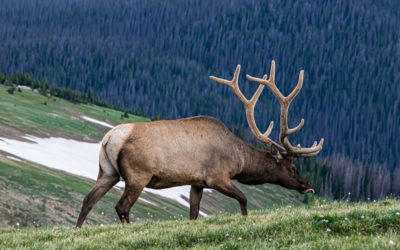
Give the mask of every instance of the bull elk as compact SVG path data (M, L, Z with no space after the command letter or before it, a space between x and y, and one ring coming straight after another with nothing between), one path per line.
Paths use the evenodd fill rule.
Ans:
M292 162L292 158L316 156L322 148L323 138L319 143L315 142L310 148L303 148L299 145L293 147L287 137L301 129L304 123L303 118L297 127L289 129L287 122L288 109L291 102L301 89L303 82L303 71L300 72L298 83L294 90L287 96L283 96L275 84L275 62L272 61L270 77L257 78L247 75L247 79L258 83L259 87L250 100L246 99L239 88L238 81L240 66L238 65L231 81L211 76L211 80L230 86L235 94L244 105L249 126L257 139L268 146L268 150L260 150L248 144L234 135L224 124L215 118L204 116L192 117L184 119L155 121L147 123L133 123L119 125L107 133L103 139L99 159L100 166L97 181L92 191L85 197L76 227L81 227L87 215L95 204L99 200L122 178L125 182L125 189L115 208L122 223L129 223L129 211L140 195L144 188L160 189L183 185L191 185L190 198L190 219L197 219L199 212L200 202L204 188L210 188L235 199L239 202L242 215L247 215L247 201L245 196L230 180L236 180L241 183L251 185L267 183L277 184L289 189L294 189L303 194L314 191L309 183L298 171ZM254 120L254 107L265 86L269 88L281 104L280 127L280 141L282 146L269 138L273 125L272 121L265 133L260 132Z

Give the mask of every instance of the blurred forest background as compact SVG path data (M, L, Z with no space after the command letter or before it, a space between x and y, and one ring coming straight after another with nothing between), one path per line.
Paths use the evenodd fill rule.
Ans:
M243 107L229 87L210 81L208 75L231 79L237 63L242 65L240 85L249 98L257 87L255 83L245 81L245 74L261 77L269 72L271 60L276 60L276 84L287 95L296 85L301 68L305 70L303 89L293 102L289 114L289 125L294 126L304 117L306 126L290 140L308 147L315 140L325 137L324 148L317 159L298 160L303 171L320 193L333 198L366 200L382 198L388 195L400 196L400 168L397 163L400 159L400 1L344 0L270 0L266 1L252 0L241 1L223 0L162 1L150 0L40 0L0 0L0 72L0 83L34 85L45 94L51 90L53 95L82 95L74 101L108 103L120 109L148 115L154 119L172 119L196 115L211 115L223 121L230 129L250 143L257 144L248 127ZM266 89L256 108L256 122L264 130L271 120L279 121L279 104ZM273 129L273 138L278 140L279 124Z

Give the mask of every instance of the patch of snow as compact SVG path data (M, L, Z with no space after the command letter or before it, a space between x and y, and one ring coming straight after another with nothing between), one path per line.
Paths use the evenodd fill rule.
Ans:
M20 85L18 85L17 88L20 88L22 90L32 90L32 88L28 86Z
M12 156L5 156L8 158L15 161L21 162L23 161L19 159Z
M16 156L52 168L83 176L94 180L97 178L98 170L98 159L100 143L91 143L83 142L62 138L40 138L32 136L24 136L24 138L30 141L30 142L19 141L14 139L0 138L0 149Z
M106 127L113 128L114 128L114 126L108 123L97 120L86 116L81 116L81 118L90 122L98 124Z
M47 138L40 138L33 136L27 135L23 137L31 142L14 140L0 137L0 150L4 151L26 160L38 163L47 167L64 171L77 175L96 180L99 168L98 159L99 151L101 147L101 142L97 143L91 143L62 138L53 137ZM190 186L180 186L171 188L157 190L153 189L145 188L144 192L152 193L160 196L174 200L187 207L191 207L188 202L190 191ZM151 204L155 205L154 203L140 197L140 199ZM116 185L119 187L124 187L124 183L120 182ZM199 212L203 217L208 215L203 212ZM210 189L204 189L205 192L210 192Z

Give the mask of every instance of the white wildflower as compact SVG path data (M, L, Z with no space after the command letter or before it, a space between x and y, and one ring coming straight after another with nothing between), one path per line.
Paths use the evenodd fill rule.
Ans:
M399 216L400 216L400 212L396 212L396 215Z
M391 239L389 242L389 245L394 245L394 243Z
M269 241L272 242L272 239L270 237Z
M238 240L241 241L242 239L242 237L239 237Z
M324 215L321 215L318 217L323 218L324 218Z
M328 232L331 232L331 229L329 228L328 227L326 231Z
M228 233L224 235L225 238L230 236Z
M100 223L100 227L103 227L105 225L101 224Z
M293 244L295 241L295 239L292 239Z
M362 215L361 218L362 219L366 218Z
M18 222L17 221L16 226L19 227L20 223Z

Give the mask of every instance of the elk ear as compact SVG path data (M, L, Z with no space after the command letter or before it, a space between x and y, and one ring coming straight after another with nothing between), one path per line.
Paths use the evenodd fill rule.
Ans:
M271 148L270 148L272 156L273 156L278 162L283 159L283 157L281 153L280 153L278 148L274 145L271 145Z

